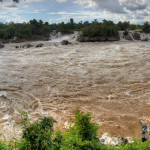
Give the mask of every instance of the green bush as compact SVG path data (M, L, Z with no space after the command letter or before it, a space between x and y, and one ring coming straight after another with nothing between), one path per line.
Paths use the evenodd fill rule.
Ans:
M85 114L77 110L75 116L75 120L74 125L67 130L63 137L63 142L62 146L60 150L68 150L66 149L73 150L101 150L102 145L101 145L99 140L97 136L98 125L94 123L91 122L91 118L90 113Z
M50 117L44 117L44 118L40 120L42 121L38 123L38 122L33 123L26 127L25 128L23 131L23 135L22 138L25 139L25 143L26 147L29 147L29 149L34 150L32 149L37 150L44 150L48 149L47 150L53 147L52 134L53 136L54 131L53 124L57 122L52 118ZM22 150L25 148L23 146Z
M4 142L0 142L0 150L150 150L150 140L149 140L145 142L139 141L135 141L132 143L125 144L127 145L122 144L118 146L108 146L101 144L97 136L98 126L97 124L92 122L90 113L85 114L77 110L75 114L75 120L73 124L71 124L69 128L63 133L60 131L54 131L54 127L53 126L56 122L53 118L49 117L45 117L40 120L42 121L35 121L37 122L31 124L28 117L28 113L26 112L22 113L22 121L23 127L22 125L23 131L22 138L19 140L14 138L10 141L8 141L4 140Z
M7 144L5 143L7 142L0 142L0 150L9 150L9 148Z
M98 128L99 128L97 124L91 122L91 117L90 113L85 114L81 112L78 109L75 114L75 122L73 127L72 130L74 130L81 136L83 140L90 140L97 139L97 134Z
M82 35L86 37L86 36L90 37L99 36L114 36L118 35L118 29L116 25L111 21L103 20L103 23L94 22L90 25L86 26L82 28Z

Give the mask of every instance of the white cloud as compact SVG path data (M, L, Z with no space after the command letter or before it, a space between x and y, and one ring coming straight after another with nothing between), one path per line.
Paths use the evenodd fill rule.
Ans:
M50 23L60 22L64 21L63 22L67 21L66 22L71 18L74 18L75 21L82 21L80 20L84 21L98 19L102 18L100 19L104 19L111 20L113 19L114 22L123 21L128 21L130 18L130 22L132 23L135 23L147 21L150 21L149 17L150 13L150 11L143 19L143 13L145 13L146 12L138 11L137 14L133 14L133 13L129 11L127 14L122 14L118 15L117 13L113 13L106 11L101 12L99 11L92 12L90 11L86 11L72 12L68 12L64 11L66 12L52 12L47 14L52 15L54 15L54 17L54 18L49 20ZM56 15L57 15L57 19L55 16Z
M24 17L24 13L26 18L32 18L32 15L35 16L39 17L43 13L45 13L45 18L42 19L48 18L48 15L52 15L51 20L52 22L52 19L54 23L56 21L58 22L67 20L68 22L68 19L73 18L77 20L78 21L82 20L103 19L108 19L116 21L130 21L133 23L148 21L150 21L150 0L25 0L21 0L19 4L13 3L12 0L4 0L4 2L0 4L1 6L0 11L0 15L13 16L19 16L20 14L20 21L22 17L23 19ZM52 6L61 11L55 12L47 12L48 8L48 6L44 7L49 3L51 7L51 2L55 4L55 6ZM68 5L70 1L74 4L70 6L69 7L68 11L75 5L80 5L79 9L75 6L76 10L77 11L67 12L66 9L67 11ZM65 2L66 8L63 4L63 7L58 8L56 2L61 3ZM35 3L34 2L38 3L40 7L36 7ZM38 12L38 15L33 15L33 14L37 14ZM6 20L12 20L10 19L12 18L8 19ZM86 11L81 11L81 10L85 10ZM37 2L42 2L40 3ZM44 9L41 8L43 7Z
M12 17L10 17L7 15L0 15L0 19L3 20L4 20L9 23L11 22L20 23L26 22L26 20L22 19L20 16L16 15Z
M92 0L76 0L72 3L78 4L86 8L89 8L96 7L96 3Z
M32 2L42 2L44 0L26 0L25 2L31 3Z
M61 12L54 12L48 13L46 14L53 15L77 15L79 13L74 13L63 11Z
M74 3L80 5L85 8L89 8L90 7L96 10L96 11L100 10L105 12L105 14L109 14L110 15L105 15L106 19L110 18L111 20L115 18L115 19L122 20L126 19L126 21L136 22L140 22L146 21L144 20L150 21L150 18L148 17L150 13L150 0L74 0ZM112 17L109 17L110 16ZM143 18L143 21L142 20Z
M28 8L29 6L28 5L24 5L23 8Z
M124 21L126 20L126 17L123 17L123 15L118 16L118 14L114 14L112 17L112 13L106 12L107 11L103 12L98 12L84 11L80 11L75 13L73 12L59 12L47 13L50 15L59 15L61 16L56 18L51 20L52 23L52 20L54 21L58 21L60 22L66 20L66 21L72 17L76 20L80 21L83 20L81 21L92 20L102 18L102 19L106 18L112 20L113 17L115 21L116 20L118 19Z
M66 0L55 0L60 3L68 1Z
M148 1L146 0L119 0L120 3L122 7L124 7L129 10L134 10L132 11L137 10L142 10L146 9L146 8L148 5Z

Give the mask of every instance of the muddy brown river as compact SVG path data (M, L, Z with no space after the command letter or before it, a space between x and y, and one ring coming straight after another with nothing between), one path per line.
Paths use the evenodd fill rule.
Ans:
M22 111L25 105L30 114L30 118L33 122L41 116L53 116L57 121L58 126L62 129L70 122L77 107L80 107L81 110L85 112L91 112L94 121L99 124L100 128L98 132L99 136L107 132L111 136L135 137L140 139L140 121L142 121L148 125L150 125L150 42L128 42L76 43L72 45L63 46L58 43L43 42L45 47L41 48L32 48L26 49L20 48L16 49L15 46L24 44L7 44L4 49L0 49L0 133L3 133L9 140L12 136L19 137L21 132L19 123L20 117L20 111ZM31 43L35 45L37 43Z

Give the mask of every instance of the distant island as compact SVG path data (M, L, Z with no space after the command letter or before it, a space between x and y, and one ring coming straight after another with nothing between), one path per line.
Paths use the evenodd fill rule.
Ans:
M27 23L16 23L12 22L8 23L0 23L0 41L2 41L2 43L17 42L31 41L46 40L48 41L50 38L50 34L54 31L59 32L64 35L65 34L71 34L75 31L81 31L82 34L76 39L80 42L86 42L105 41L116 41L120 39L121 38L129 40L133 40L133 38L137 39L141 36L142 38L142 35L140 35L141 32L146 34L150 33L150 24L146 21L143 25L137 24L129 24L131 23L126 21L124 22L119 21L118 23L114 23L113 21L103 20L102 22L98 22L95 18L95 20L91 22L86 21L84 22L80 21L79 23L75 23L72 17L68 23L61 22L63 23L53 24L49 24L48 22L44 22L41 20L37 21L36 19L31 20ZM149 35L142 39L145 40L145 41L149 39ZM131 36L131 32L133 33L133 31L137 31L132 35L134 36Z

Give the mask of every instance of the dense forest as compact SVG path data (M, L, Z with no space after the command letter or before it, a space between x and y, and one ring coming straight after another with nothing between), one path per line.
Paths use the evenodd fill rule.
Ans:
M49 24L48 22L44 22L41 20L39 20L39 21L35 19L31 20L27 23L12 23L14 22L8 23L0 23L0 40L4 41L5 40L12 39L15 37L17 37L17 39L34 40L38 40L38 39L42 40L42 38L44 39L49 38L49 34L54 30L58 31L56 32L61 32L64 34L73 33L73 31L80 30L82 30L83 36L91 36L89 37L96 36L108 36L117 35L119 30L124 30L124 31L128 30L143 29L143 32L147 32L146 33L150 32L150 24L147 22L144 23L144 25L132 24L129 23L131 22L122 22L120 21L116 24L112 21L103 20L102 22L98 22L95 18L95 20L91 22L86 21L84 22L75 23L72 17L68 23L61 22L63 23L53 24Z

